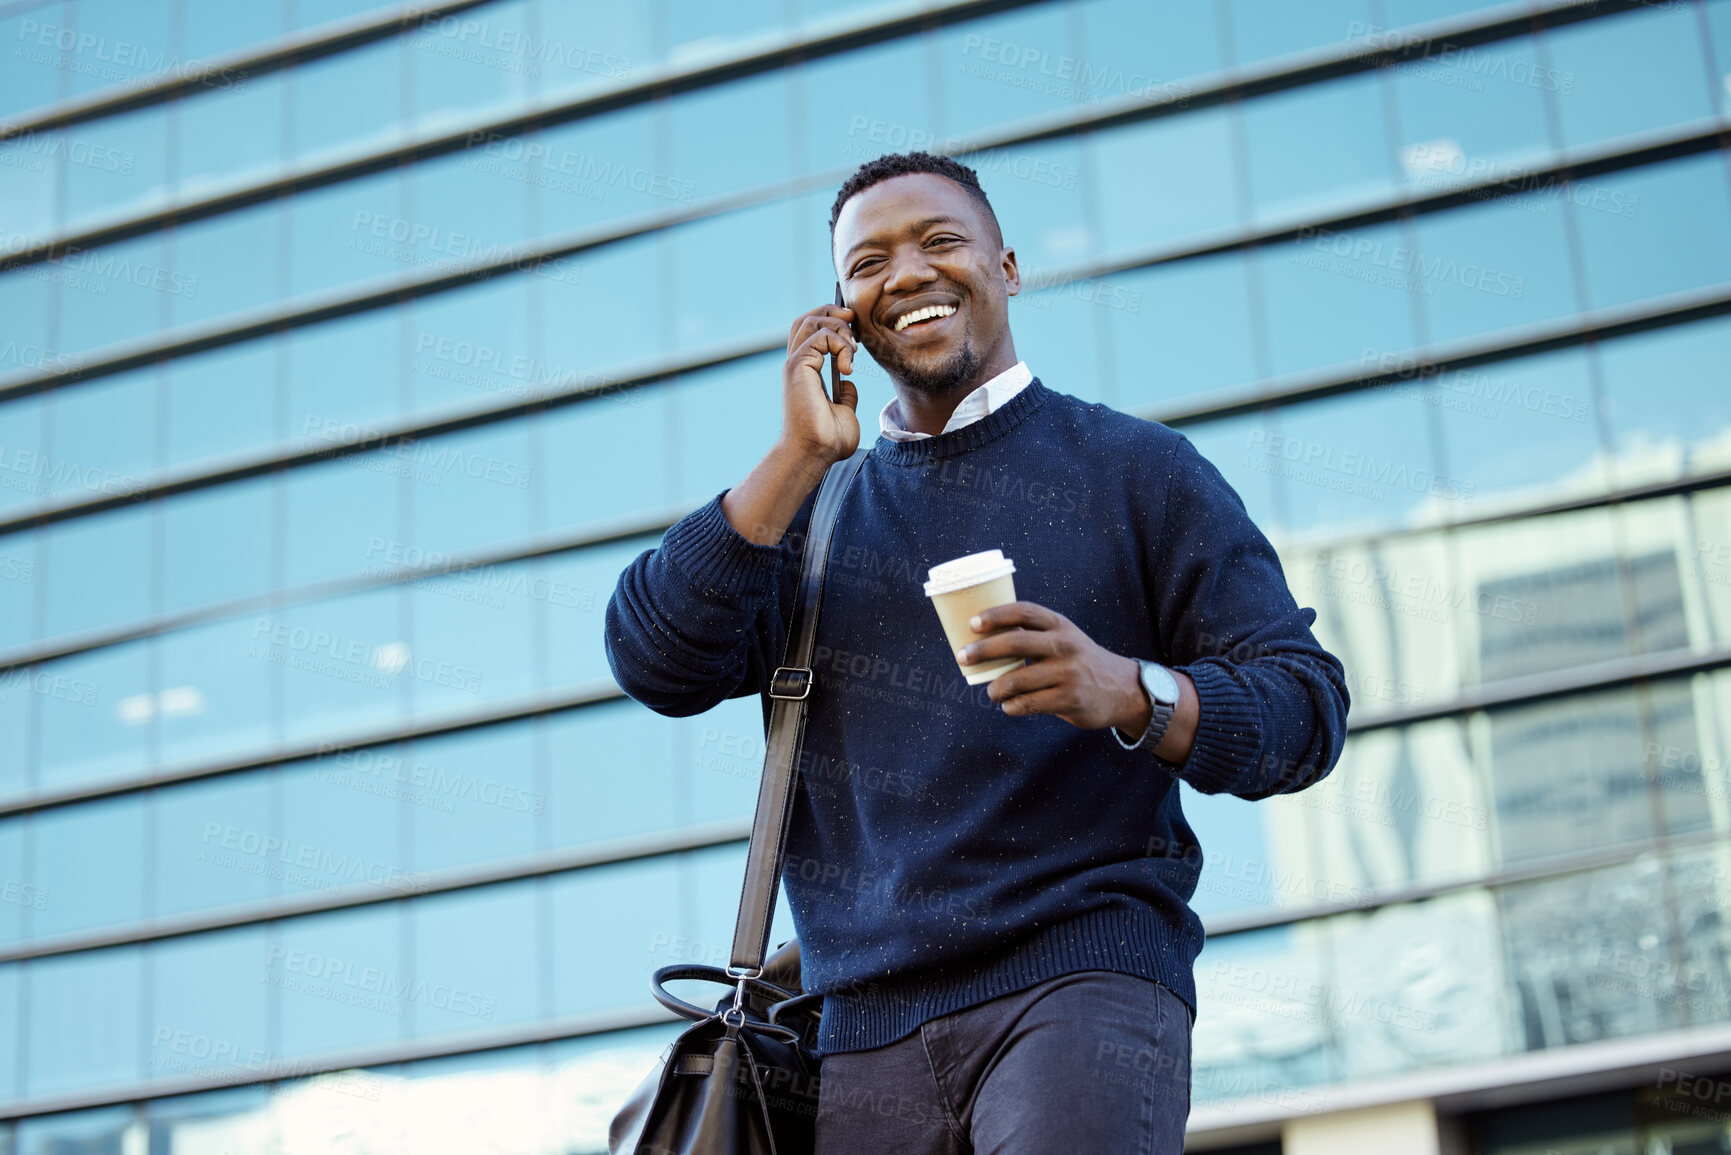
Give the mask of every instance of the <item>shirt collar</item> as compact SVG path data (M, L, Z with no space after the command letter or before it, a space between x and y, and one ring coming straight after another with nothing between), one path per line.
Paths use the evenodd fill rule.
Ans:
M1017 363L971 391L957 406L941 432L946 434L967 426L996 410L1026 387L1032 381L1032 375L1024 360ZM929 438L934 435L905 429L903 425L897 399L893 395L880 412L880 433L892 441L912 441Z

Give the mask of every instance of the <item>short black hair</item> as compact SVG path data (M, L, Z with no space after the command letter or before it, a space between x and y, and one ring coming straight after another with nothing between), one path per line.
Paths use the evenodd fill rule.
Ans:
M962 186L983 210L995 229L1002 245L1002 229L975 170L949 157L918 151L886 154L864 163L843 183L832 206L829 222L832 244L837 220L844 204L854 196L874 185L897 176L919 173L927 173L944 177Z

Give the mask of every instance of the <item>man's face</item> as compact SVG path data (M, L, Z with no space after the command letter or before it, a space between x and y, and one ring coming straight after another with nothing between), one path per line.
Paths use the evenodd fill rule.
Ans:
M846 201L837 219L833 244L839 279L848 305L855 312L859 341L896 382L929 396L940 397L973 380L982 367L996 364L999 351L1010 349L1007 298L1020 290L1014 251L1004 248L991 218L963 187L943 176L918 172L881 181Z

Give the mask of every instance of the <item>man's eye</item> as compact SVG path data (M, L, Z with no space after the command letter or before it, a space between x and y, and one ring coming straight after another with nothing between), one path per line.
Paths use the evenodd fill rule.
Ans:
M961 243L960 238L952 236L941 236L928 241L928 245L945 245Z

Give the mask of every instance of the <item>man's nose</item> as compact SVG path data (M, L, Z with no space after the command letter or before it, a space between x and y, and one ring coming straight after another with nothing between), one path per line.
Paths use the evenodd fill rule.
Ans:
M890 273L884 284L884 292L891 294L911 292L936 280L938 275L922 254L917 251L893 258Z

